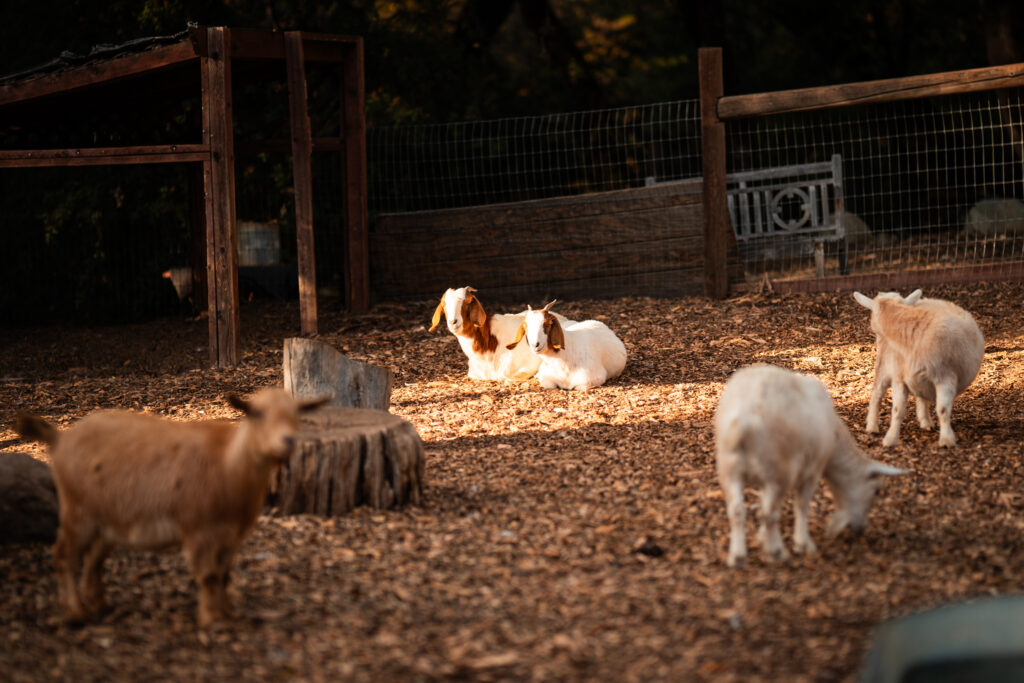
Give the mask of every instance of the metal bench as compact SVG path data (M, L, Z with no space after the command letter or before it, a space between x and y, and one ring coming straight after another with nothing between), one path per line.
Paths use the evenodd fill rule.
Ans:
M848 261L843 222L843 190L841 156L835 153L830 161L727 174L727 203L741 258L745 261L763 261L795 256L814 256L816 275L823 278L825 272L824 243L837 242L840 274L848 274Z

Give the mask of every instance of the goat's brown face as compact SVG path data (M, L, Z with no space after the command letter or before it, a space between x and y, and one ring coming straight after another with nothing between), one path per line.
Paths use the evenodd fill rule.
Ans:
M430 331L434 330L440 322L440 318L443 314L447 320L447 327L453 334L465 337L472 336L475 328L479 328L486 323L486 314L480 302L474 295L475 289L469 286L460 288L447 290L443 296L434 314Z
M514 340L507 348L514 348L525 335L530 349L539 354L552 355L564 348L564 334L558 319L545 308L541 310L531 310L527 312Z
M248 400L228 396L232 405L245 413L249 421L250 429L254 430L254 443L258 444L262 455L275 461L286 461L294 450L299 423L299 414L316 408L329 401L331 397L323 397L311 400L297 400L284 390L277 388L268 388L260 391Z

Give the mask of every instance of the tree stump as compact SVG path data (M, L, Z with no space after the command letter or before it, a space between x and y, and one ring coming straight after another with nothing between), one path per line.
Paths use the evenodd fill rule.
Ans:
M424 453L421 440L412 424L385 411L343 407L326 407L302 417L294 454L273 477L266 505L276 507L280 514L310 513L326 516L343 514L362 504L381 509L421 503L424 482Z
M284 388L298 398L314 398L328 394L332 395L331 406L345 406L385 410L389 409L392 384L391 370L348 358L328 344L316 340L301 338L287 338L284 343L283 362Z

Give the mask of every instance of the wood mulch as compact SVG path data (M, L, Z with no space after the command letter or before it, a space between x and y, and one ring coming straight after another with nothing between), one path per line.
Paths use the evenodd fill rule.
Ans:
M6 680L212 679L277 680L848 680L855 676L879 620L958 600L1019 592L1024 579L1022 465L1024 461L1022 283L940 287L925 294L952 299L975 314L988 342L980 377L953 405L959 447L947 452L909 416L900 446L887 450L863 431L874 356L866 312L847 294L746 296L718 303L698 298L570 302L557 309L573 319L601 318L623 338L631 355L623 376L590 392L542 391L535 382L513 385L469 381L457 342L448 332L426 332L434 302L376 306L369 315L347 316L321 304L321 337L355 359L390 366L396 374L392 411L414 423L427 446L426 504L399 511L358 510L340 518L262 516L234 564L235 621L204 632L194 626L195 594L179 554L119 554L108 561L107 584L113 610L96 623L75 629L61 624L48 546L33 543L0 548L0 670ZM885 484L864 535L826 539L823 526L832 504L824 491L815 498L811 530L821 552L769 565L754 544L749 568L726 569L727 526L715 473L711 420L724 380L738 367L758 360L817 375L829 388L840 412L870 456L913 471ZM0 445L3 451L26 451L46 460L45 451L20 441L10 428L15 410L33 410L64 425L96 408L121 407L187 420L235 416L222 397L281 381L282 339L299 333L296 305L254 302L243 307L243 360L232 370L207 369L206 320L177 320L89 329L62 326L0 331Z

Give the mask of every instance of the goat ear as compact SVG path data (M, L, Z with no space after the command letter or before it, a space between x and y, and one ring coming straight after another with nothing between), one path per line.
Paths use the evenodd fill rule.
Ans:
M439 324L442 315L445 311L445 299L447 292L441 297L440 302L435 310L433 314L431 327L429 329L431 332L435 330Z
M482 306L477 298L474 296L469 299L469 313L468 318L476 327L480 327L484 325L486 321L486 314Z
M511 350L516 347L526 333L526 324L525 319L520 325L512 342L506 345L506 348Z
M873 479L882 476L894 476L908 474L908 470L894 467L881 463L873 461L869 466L868 471L868 476Z
M333 396L329 394L310 399L300 399L297 403L297 410L300 412L308 412L314 410L327 404L333 400Z
M857 303L872 311L877 311L877 303L872 299L859 292L854 292L853 297Z
M251 415L253 411L251 404L241 397L233 393L227 395L226 399L230 405L246 415Z
M912 305L917 303L922 297L923 293L921 289L916 289L904 299L904 303L908 305Z
M548 333L548 346L557 351L564 349L565 340L564 339L564 333L559 321L555 316L549 316L552 323Z

